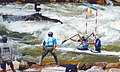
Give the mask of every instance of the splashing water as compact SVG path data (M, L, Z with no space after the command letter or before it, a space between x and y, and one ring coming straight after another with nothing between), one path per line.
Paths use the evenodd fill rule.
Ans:
M49 3L51 4L41 4L42 9L41 11L42 15L61 20L63 23L63 25L62 25L59 23L54 23L42 21L34 22L36 21L21 21L13 22L9 23L1 21L0 24L2 24L6 25L7 29L11 30L9 31L21 32L19 33L27 32L31 33L35 32L33 36L37 37L41 39L44 39L47 35L45 34L49 31L53 31L54 35L54 37L56 37L58 41L59 46L60 45L62 41L78 33L82 34L83 36L86 29L86 25L85 27L86 21L86 13L85 11L86 9L87 8L81 5L72 4L68 3L68 4L63 3L59 4L55 3L56 4ZM98 22L97 27L97 31L96 33L100 38L102 42L102 45L105 45L112 42L120 41L120 24L119 26L120 20L119 22L120 16L120 7L118 6L113 6L109 8L108 6L94 5L92 5L98 9L98 14L97 18ZM0 13L3 14L23 15L26 15L35 13L34 7L32 4L28 4L26 5L13 5L1 6L0 9ZM96 17L95 14L92 15L91 17L89 14L88 21L88 34L91 34L89 33L94 32L94 28L96 24L95 21L96 21ZM67 44L71 44L70 45L70 46L74 45L74 43L70 41L69 41L65 43ZM40 31L41 33L42 34L37 34L37 31ZM95 13L94 11L92 12Z

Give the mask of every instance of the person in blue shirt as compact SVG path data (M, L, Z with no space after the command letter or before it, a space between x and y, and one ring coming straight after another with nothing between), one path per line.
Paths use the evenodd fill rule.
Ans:
M87 38L86 40L84 36L81 37L78 35L80 38L81 39L77 40L71 38L69 39L75 42L80 42L82 43L78 46L82 45L82 48L76 48L79 50L88 50L88 46L89 46L87 42L88 42Z
M42 52L42 56L41 60L40 65L42 65L42 62L45 56L50 52L53 56L57 65L58 65L57 54L56 56L55 50L57 45L56 38L53 38L53 32L48 32L48 38L47 38L43 41Z

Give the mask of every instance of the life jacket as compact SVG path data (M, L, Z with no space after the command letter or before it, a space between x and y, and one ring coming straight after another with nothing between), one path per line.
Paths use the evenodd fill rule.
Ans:
M95 50L99 52L101 51L101 41L98 37L95 42L96 46L95 44Z
M70 64L69 63L66 67L66 68L65 72L78 72L76 65Z
M88 40L86 39L83 40L85 41L80 40L78 40L82 43L78 46L82 45L83 48L88 48L89 45L87 44Z
M4 62L5 61L12 61L13 57L12 54L13 52L12 47L10 47L8 43L1 43L0 48L1 46L1 56Z
M56 44L57 44L56 39L52 37L49 37L45 39L43 43L44 46L47 47L53 47L55 43Z

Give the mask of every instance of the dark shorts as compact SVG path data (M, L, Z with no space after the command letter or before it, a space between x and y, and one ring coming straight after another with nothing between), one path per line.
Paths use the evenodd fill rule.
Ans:
M53 47L48 47L44 48L43 56L44 55L45 55L49 53L49 52L52 53Z
M6 69L6 64L11 65L12 65L12 62L7 63L9 62L5 61L3 61L1 64L1 68L4 69Z

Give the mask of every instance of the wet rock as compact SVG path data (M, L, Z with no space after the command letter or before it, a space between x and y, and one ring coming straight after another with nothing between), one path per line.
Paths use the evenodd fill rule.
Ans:
M19 70L24 70L29 68L29 66L26 61L22 61L21 63L20 61Z
M42 72L35 69L27 69L22 71L23 72Z
M100 67L94 66L89 69L85 71L87 72L104 72L104 70Z
M120 62L115 62L117 63L110 63L106 65L106 69L115 68L120 68Z
M40 72L65 72L66 67L65 69L65 67L59 67L61 66L57 67L48 67L42 68L44 69Z
M84 68L83 66L83 70L86 70L92 67L94 65L91 63L85 63Z
M13 61L15 71L16 70L20 69L19 68L20 62L16 61Z
M40 20L44 21L55 22L53 23L61 22L59 23L63 24L63 22L57 19L53 19L42 15L43 14L36 13L35 14L23 16L11 15L2 15L4 21L10 22L13 21L13 22L16 21L42 21Z
M24 72L28 72L30 71L41 72L43 68L43 67L34 62L27 62L27 63L29 66L29 68L22 71Z
M117 63L110 63L106 65L106 67L105 72L120 72L120 62L115 62Z
M27 62L27 63L29 66L30 68L32 65L36 65L36 63L34 62Z
M108 63L109 62L97 62L93 65L103 68L101 69L105 69L105 68Z
M30 68L30 69L34 69L34 68L38 71L42 71L43 68L44 67L37 64L32 64Z
M79 62L77 66L78 69L82 70L86 70L92 67L93 65L94 64L90 63Z
M116 68L112 68L110 69L106 69L105 72L120 72L120 69Z
M82 70L85 64L84 62L79 62L77 66L78 69Z

